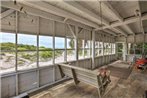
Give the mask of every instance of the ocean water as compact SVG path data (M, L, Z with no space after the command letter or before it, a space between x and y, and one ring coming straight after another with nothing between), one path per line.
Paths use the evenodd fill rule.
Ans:
M18 34L18 44L32 45L37 46L37 36L35 35ZM43 46L47 48L53 48L53 37L49 36L39 36L39 46ZM0 43L7 42L15 43L15 34L9 33L4 33L0 32ZM66 47L64 46L65 44L65 39L60 37L55 37L55 48L62 48ZM70 39L67 39L67 48L71 48L70 47L68 43L70 42Z

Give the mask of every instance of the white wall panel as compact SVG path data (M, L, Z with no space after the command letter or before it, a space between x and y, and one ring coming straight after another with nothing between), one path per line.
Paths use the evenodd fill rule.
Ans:
M128 36L127 41L129 43L134 43L134 36Z
M30 72L19 74L18 81L19 79L18 83L19 85L18 84L19 88L19 93L22 93L29 90L33 89L37 87L37 72L35 71L31 72Z
M53 33L53 21L48 19L40 18L40 29L39 27L40 31L39 33L41 34L48 35L53 35L54 31Z
M66 36L68 37L72 37L73 38L74 37L71 31L67 25L66 26ZM72 29L75 34L75 27L72 25L69 26L72 28Z
M15 32L15 27L16 25L15 26L16 22L15 16L16 18L15 12L10 15L6 17L1 19L1 31L10 32Z
M33 16L29 15L24 15L26 14L19 13L18 16L19 14L18 21L18 32L21 33L26 33L37 34L37 29L38 31L37 27L38 29L38 17Z
M8 98L14 96L15 96L16 92L15 90L16 90L15 86L16 88L15 74L14 76L4 77L2 78L1 83L2 83L1 85L2 87L1 88L2 92L1 90L2 98Z
M96 68L96 67L100 66L99 58L97 56L95 59L95 63L94 67Z
M39 75L40 79L40 86L41 86L45 85L49 83L53 83L54 79L54 74L53 67L49 67L51 68L44 68L40 70L40 75L39 73L40 77Z
M78 38L80 39L84 39L85 37L85 30L81 31L83 32L78 33ZM78 29L81 30L81 28Z
M113 61L116 60L116 56L114 55L108 55L106 56L102 57L104 56L96 57L95 58L95 68L99 67L103 65L108 64Z
M116 42L125 42L125 37L116 37Z
M55 22L55 36L63 36L64 38L66 31L66 24L58 22Z
M91 69L92 65L92 60L90 59L82 59L78 61L78 66L83 68L90 69Z
M92 35L91 31L87 30L84 30L85 34L85 39L90 40L92 39Z
M144 40L143 36L144 38L144 35L140 34L136 36L136 43L142 43Z
M101 55L100 57L96 57L95 60L95 66L98 67L102 65L103 63L103 57Z

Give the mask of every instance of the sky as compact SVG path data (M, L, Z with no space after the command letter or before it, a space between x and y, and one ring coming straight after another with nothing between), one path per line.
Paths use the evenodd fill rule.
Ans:
M36 41L37 37L38 36L33 35L19 34L18 35L18 44L32 45L37 46L37 39ZM53 38L49 36L39 36L39 46L43 46L47 48L53 48L53 43L52 45ZM15 43L15 34L9 33L4 33L0 32L0 43L6 42L10 42ZM60 37L55 37L55 48L64 48L64 45L65 39ZM70 47L68 43L69 43L69 41L71 40L67 39L67 48L68 48Z

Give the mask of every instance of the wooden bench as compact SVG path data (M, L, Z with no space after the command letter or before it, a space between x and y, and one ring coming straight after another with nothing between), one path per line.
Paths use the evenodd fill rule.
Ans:
M15 97L12 98L30 98L28 94L27 93L23 93L19 95Z
M67 76L68 76L74 79L75 84L77 85L80 81L90 85L96 87L98 91L98 98L102 98L102 96L104 93L106 88L109 83L107 83L107 79L106 78L104 82L103 79L101 75L90 70L77 67L66 64L59 64L58 66L62 77Z

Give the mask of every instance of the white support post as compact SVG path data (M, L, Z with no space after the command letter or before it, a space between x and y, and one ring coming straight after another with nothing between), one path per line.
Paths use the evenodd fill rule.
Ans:
M116 43L116 37L113 41L114 45L115 43L115 47L113 48L116 48L112 50L115 50L114 55L115 53L115 60L117 60L118 56L118 43ZM113 59L114 61L114 58Z
M92 56L92 30L90 34L91 37L89 41L90 43L89 52L88 50L88 55L91 59L92 58L91 54ZM91 70L92 68L92 63L91 65Z
M112 36L110 42L111 46L110 49L111 47L110 54L110 63L112 60L112 47L113 49L112 44L113 40L112 42ZM115 44L115 46L116 46L116 45Z
M77 60L76 64L78 67L78 26L75 26L75 36L76 34L75 43L74 47L75 45L75 52L76 62Z
M55 27L55 23L57 22L53 21L52 26L53 24L53 41L52 39L53 43L53 65L55 65L55 31L56 33ZM54 66L53 75L53 80L56 81L56 71Z
M145 48L144 50L145 40L145 34L143 34L143 42L142 53L145 54Z
M0 98L2 98L2 78L0 74Z
M67 61L67 36L66 38L67 30L67 26L65 26L65 50L64 59L66 63Z
M106 64L105 63L105 56L104 51L105 53L104 48L104 35L100 36L102 37L102 42L103 48L103 52L102 59L103 57L102 61L102 65Z
M82 46L83 50L82 48L82 54L84 57L85 60L85 31L84 33L84 39L82 43L83 43Z
M56 33L55 26L55 21L53 21L53 66L55 63L55 31Z
M109 47L108 46L108 52L109 56L108 63L110 63L111 59L110 61L111 57L111 52L110 51L111 47ZM109 36L109 46L111 45L111 36Z
M118 43L115 42L115 48L114 46L115 50L115 58L117 61L118 57ZM114 61L114 58L113 59Z
M92 30L92 69L96 68L95 67L95 32L96 31Z
M16 73L18 69L17 62L17 55L18 49L17 51L18 38L18 12L16 10L15 14L16 12L16 21L15 34L15 44L16 42L15 51L15 57L16 55L15 60L15 69Z
M127 38L125 38L125 42L123 44L123 60L126 61L127 61L127 56L126 58L127 54Z
M16 78L16 96L17 96L19 92L19 88L18 84L19 86L18 82L19 84L18 79L18 75L17 70L18 72L17 60L18 56L17 58L18 50L17 51L18 38L18 34L17 36L18 32L18 26L19 28L18 24L19 26L18 22L19 24L18 19L18 11L16 11L16 29L15 27L16 31L15 39L16 43L15 41L16 44L15 49L15 57L16 55L15 60L15 64Z
M136 49L136 45L135 47L136 43L136 35L134 35L134 41L133 46L134 54L136 54L136 50L135 52Z
M38 17L37 30L38 28L37 33L37 86L39 89L40 85L40 78L39 65L39 40L40 26L40 17Z

